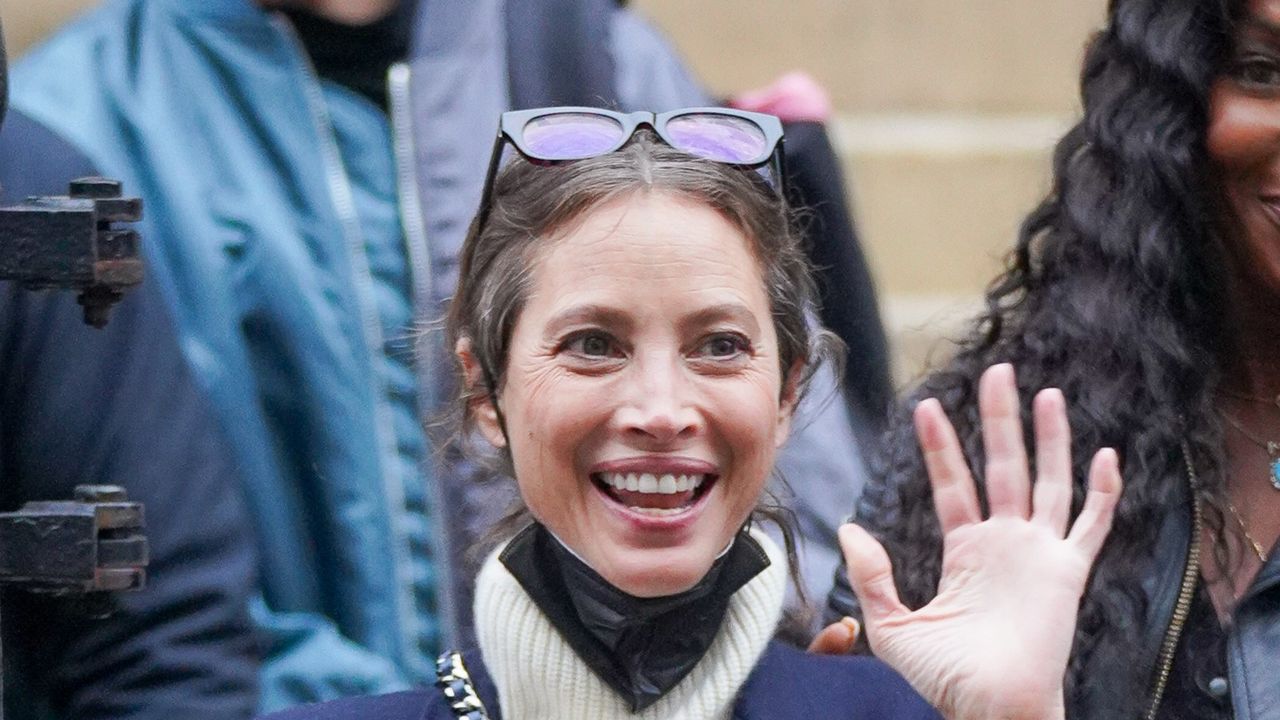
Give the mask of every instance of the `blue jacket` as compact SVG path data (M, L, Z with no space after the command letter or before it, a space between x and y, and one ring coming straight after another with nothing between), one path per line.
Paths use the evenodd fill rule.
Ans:
M776 641L770 644L746 681L734 709L733 720L938 720L939 716L896 672L877 660L869 658L810 655ZM378 718L382 720L452 720L456 717L439 690L428 689L376 697L356 698L294 709L263 720L339 720L347 718ZM492 720L501 720L496 690L478 654L464 659L476 691Z
M447 398L452 361L435 333L415 334L425 321L438 317L456 279L456 253L477 202L498 113L520 102L591 102L595 88L608 83L624 108L662 109L708 102L660 37L612 0L422 0L409 62L391 70L391 118L354 93L317 78L289 25L245 0L109 0L29 55L13 73L12 106L57 135L147 203L143 232L149 279L173 318L183 354L229 443L260 551L261 592L254 604L255 618L271 639L262 680L264 710L343 695L397 690L429 676L437 647L465 642L471 570L462 560L476 535L505 504L503 491L474 484L457 464L432 465L421 425ZM796 503L811 549L824 553L808 569L823 579L834 564L834 525L860 488L862 473L844 404L832 402L814 408L780 462L800 498ZM553 63L574 42L601 62L587 64L581 77L561 77ZM584 33L560 32L570 18L583 23Z

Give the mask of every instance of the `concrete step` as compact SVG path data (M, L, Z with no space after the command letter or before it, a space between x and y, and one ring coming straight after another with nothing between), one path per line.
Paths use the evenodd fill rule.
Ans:
M914 294L974 294L981 290L1000 267L1024 216L1049 191L1049 160L1053 143L1068 126L1071 118L1046 116L990 117L918 116L852 116L839 119L832 128L833 139L843 158L863 242L884 293Z
M1075 107L1077 78L1084 42L1105 17L1105 0L964 0L791 0L783 3L752 0L636 0L630 3L663 27L715 91L727 93L765 83L783 71L798 68L810 71L831 89L836 106L847 112L891 112L936 110L994 112L1064 112Z
M1046 115L988 116L949 114L845 115L831 124L832 139L842 156L863 243L877 281L886 325L894 351L895 376L901 382L919 374L930 358L939 363L951 352L946 339L955 336L980 305L982 291L1002 267L1024 216L1044 197L1050 186L1050 156L1054 142L1069 127L1073 117Z

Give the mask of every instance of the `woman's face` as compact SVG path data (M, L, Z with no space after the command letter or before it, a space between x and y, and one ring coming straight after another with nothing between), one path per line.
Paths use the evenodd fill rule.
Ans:
M682 592L702 578L752 512L790 425L791 401L783 396L777 340L760 269L743 234L711 208L663 193L640 193L596 208L547 242L534 261L529 299L514 329L499 405L506 419L518 486L532 514L614 586L635 596L652 597ZM487 437L498 445L504 441L491 411L481 408L479 421Z
M1226 205L1226 251L1234 276L1246 287L1267 291L1271 297L1280 297L1280 0L1248 0L1247 13L1236 34L1235 44L1224 73L1212 86L1207 146Z

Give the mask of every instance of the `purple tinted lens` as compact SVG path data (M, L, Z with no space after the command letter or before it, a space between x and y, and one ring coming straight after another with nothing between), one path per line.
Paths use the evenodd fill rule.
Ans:
M669 140L674 147L696 156L727 163L754 163L765 160L767 148L767 140L762 130L752 121L734 116L713 114L690 114L678 116L667 122L666 131Z
M614 119L604 116L581 113L564 113L538 117L529 121L523 128L523 149L528 153L542 160L572 160L596 156L609 152L618 146L622 139L622 126Z

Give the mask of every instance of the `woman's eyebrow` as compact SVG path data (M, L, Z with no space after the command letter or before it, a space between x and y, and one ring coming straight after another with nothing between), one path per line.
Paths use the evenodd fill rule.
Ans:
M740 325L750 333L755 334L760 333L760 325L754 313L744 304L736 302L728 302L702 308L681 317L679 325L682 330L694 330L720 322L728 322Z
M1241 28L1244 34L1253 35L1252 39L1280 43L1280 18L1266 18L1251 16L1245 20Z
M546 324L544 332L548 335L554 335L568 327L584 324L596 324L621 330L631 327L632 320L628 313L621 309L597 304L584 304L571 306L553 315Z

